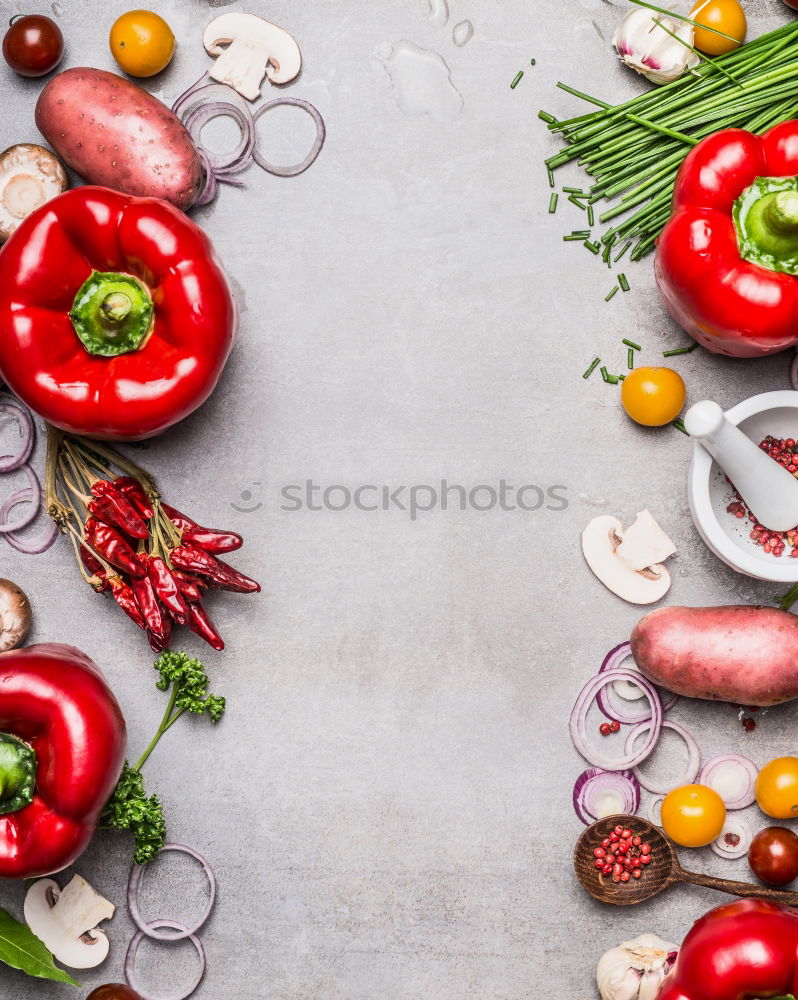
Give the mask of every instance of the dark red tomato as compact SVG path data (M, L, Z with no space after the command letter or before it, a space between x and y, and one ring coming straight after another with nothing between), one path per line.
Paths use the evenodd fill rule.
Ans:
M756 876L764 883L774 886L783 886L798 877L798 836L787 828L774 826L763 829L752 840L748 853L749 865Z
M798 0L784 0L785 4L789 7L795 10L798 10Z
M22 76L31 77L39 77L48 73L56 67L62 58L64 47L63 35L57 24L51 19L43 15L25 15L14 20L3 38L3 56L10 67Z
M141 1000L140 995L125 984L107 984L97 988L88 995L87 1000Z

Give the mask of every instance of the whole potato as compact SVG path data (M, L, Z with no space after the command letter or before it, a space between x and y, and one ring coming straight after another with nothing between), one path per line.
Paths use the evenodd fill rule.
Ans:
M184 210L194 203L203 183L201 162L191 136L170 109L134 83L108 71L90 68L73 68L58 74L43 89L37 101L35 116L37 127L64 162L89 183L105 186L131 195L159 197Z
M722 701L748 706L771 706L798 698L798 616L775 608L742 605L703 608L675 607L660 608L644 616L635 627L631 636L632 654L641 672L655 683L675 693L689 697Z

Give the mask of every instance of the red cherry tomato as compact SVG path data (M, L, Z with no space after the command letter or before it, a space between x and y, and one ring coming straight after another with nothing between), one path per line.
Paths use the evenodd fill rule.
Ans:
M782 827L769 827L762 830L753 838L748 853L749 865L756 876L764 883L774 886L783 886L794 880L798 875L798 836L789 829Z
M43 15L26 15L13 20L3 39L3 56L10 67L20 75L28 77L39 77L48 73L57 66L63 56L64 44L62 32L56 23L50 18Z

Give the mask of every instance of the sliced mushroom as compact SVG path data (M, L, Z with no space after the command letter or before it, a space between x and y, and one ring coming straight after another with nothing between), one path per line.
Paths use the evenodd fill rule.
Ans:
M96 928L100 922L111 919L115 912L115 906L96 892L90 884L79 875L75 875L62 891L53 879L46 878L35 881L25 896L24 917L30 929L63 965L75 969L88 969L97 967L107 958L110 946L106 934Z
M32 621L32 613L30 603L25 593L14 583L6 579L0 579L0 652L5 652L22 646L28 637Z
M218 57L208 74L216 81L227 84L252 102L261 96L260 86L264 75L274 84L287 84L299 74L301 67L301 54L298 44L288 32L256 15L236 12L228 12L217 17L209 23L204 32L203 44L209 54Z
M37 144L16 144L0 153L0 243L8 240L18 227L20 222L46 202L65 191L69 183L65 169L61 162L52 152Z
M654 603L664 597L671 585L670 575L661 562L676 552L673 544L647 510L638 514L635 523L625 531L621 521L616 517L605 515L594 518L582 532L582 550L589 567L601 582L615 594L630 603L641 605Z

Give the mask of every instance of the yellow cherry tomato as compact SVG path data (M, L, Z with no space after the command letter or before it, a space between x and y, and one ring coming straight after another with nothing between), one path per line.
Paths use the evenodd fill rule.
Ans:
M675 843L685 847L700 847L708 845L720 835L726 820L726 807L720 795L712 788L698 784L692 784L675 788L665 798L661 807L661 817L663 830Z
M156 13L146 10L132 10L120 16L114 23L111 29L109 41L111 52L122 70L131 76L142 77L152 76L162 71L172 59L175 47L175 39L172 31L167 22Z
M745 14L738 0L698 0L690 14L690 18L697 23L707 27L695 29L694 46L701 51L711 55L721 55L734 50L744 41L747 30L747 22ZM705 30L712 27L715 31Z
M757 778L755 789L756 799L760 809L770 817L782 819L798 817L798 757L787 756L773 759L761 769Z
M684 406L686 392L684 383L680 375L672 369L661 367L641 367L627 374L621 389L621 400L626 413L637 423L647 426L661 426L672 422L678 415Z

